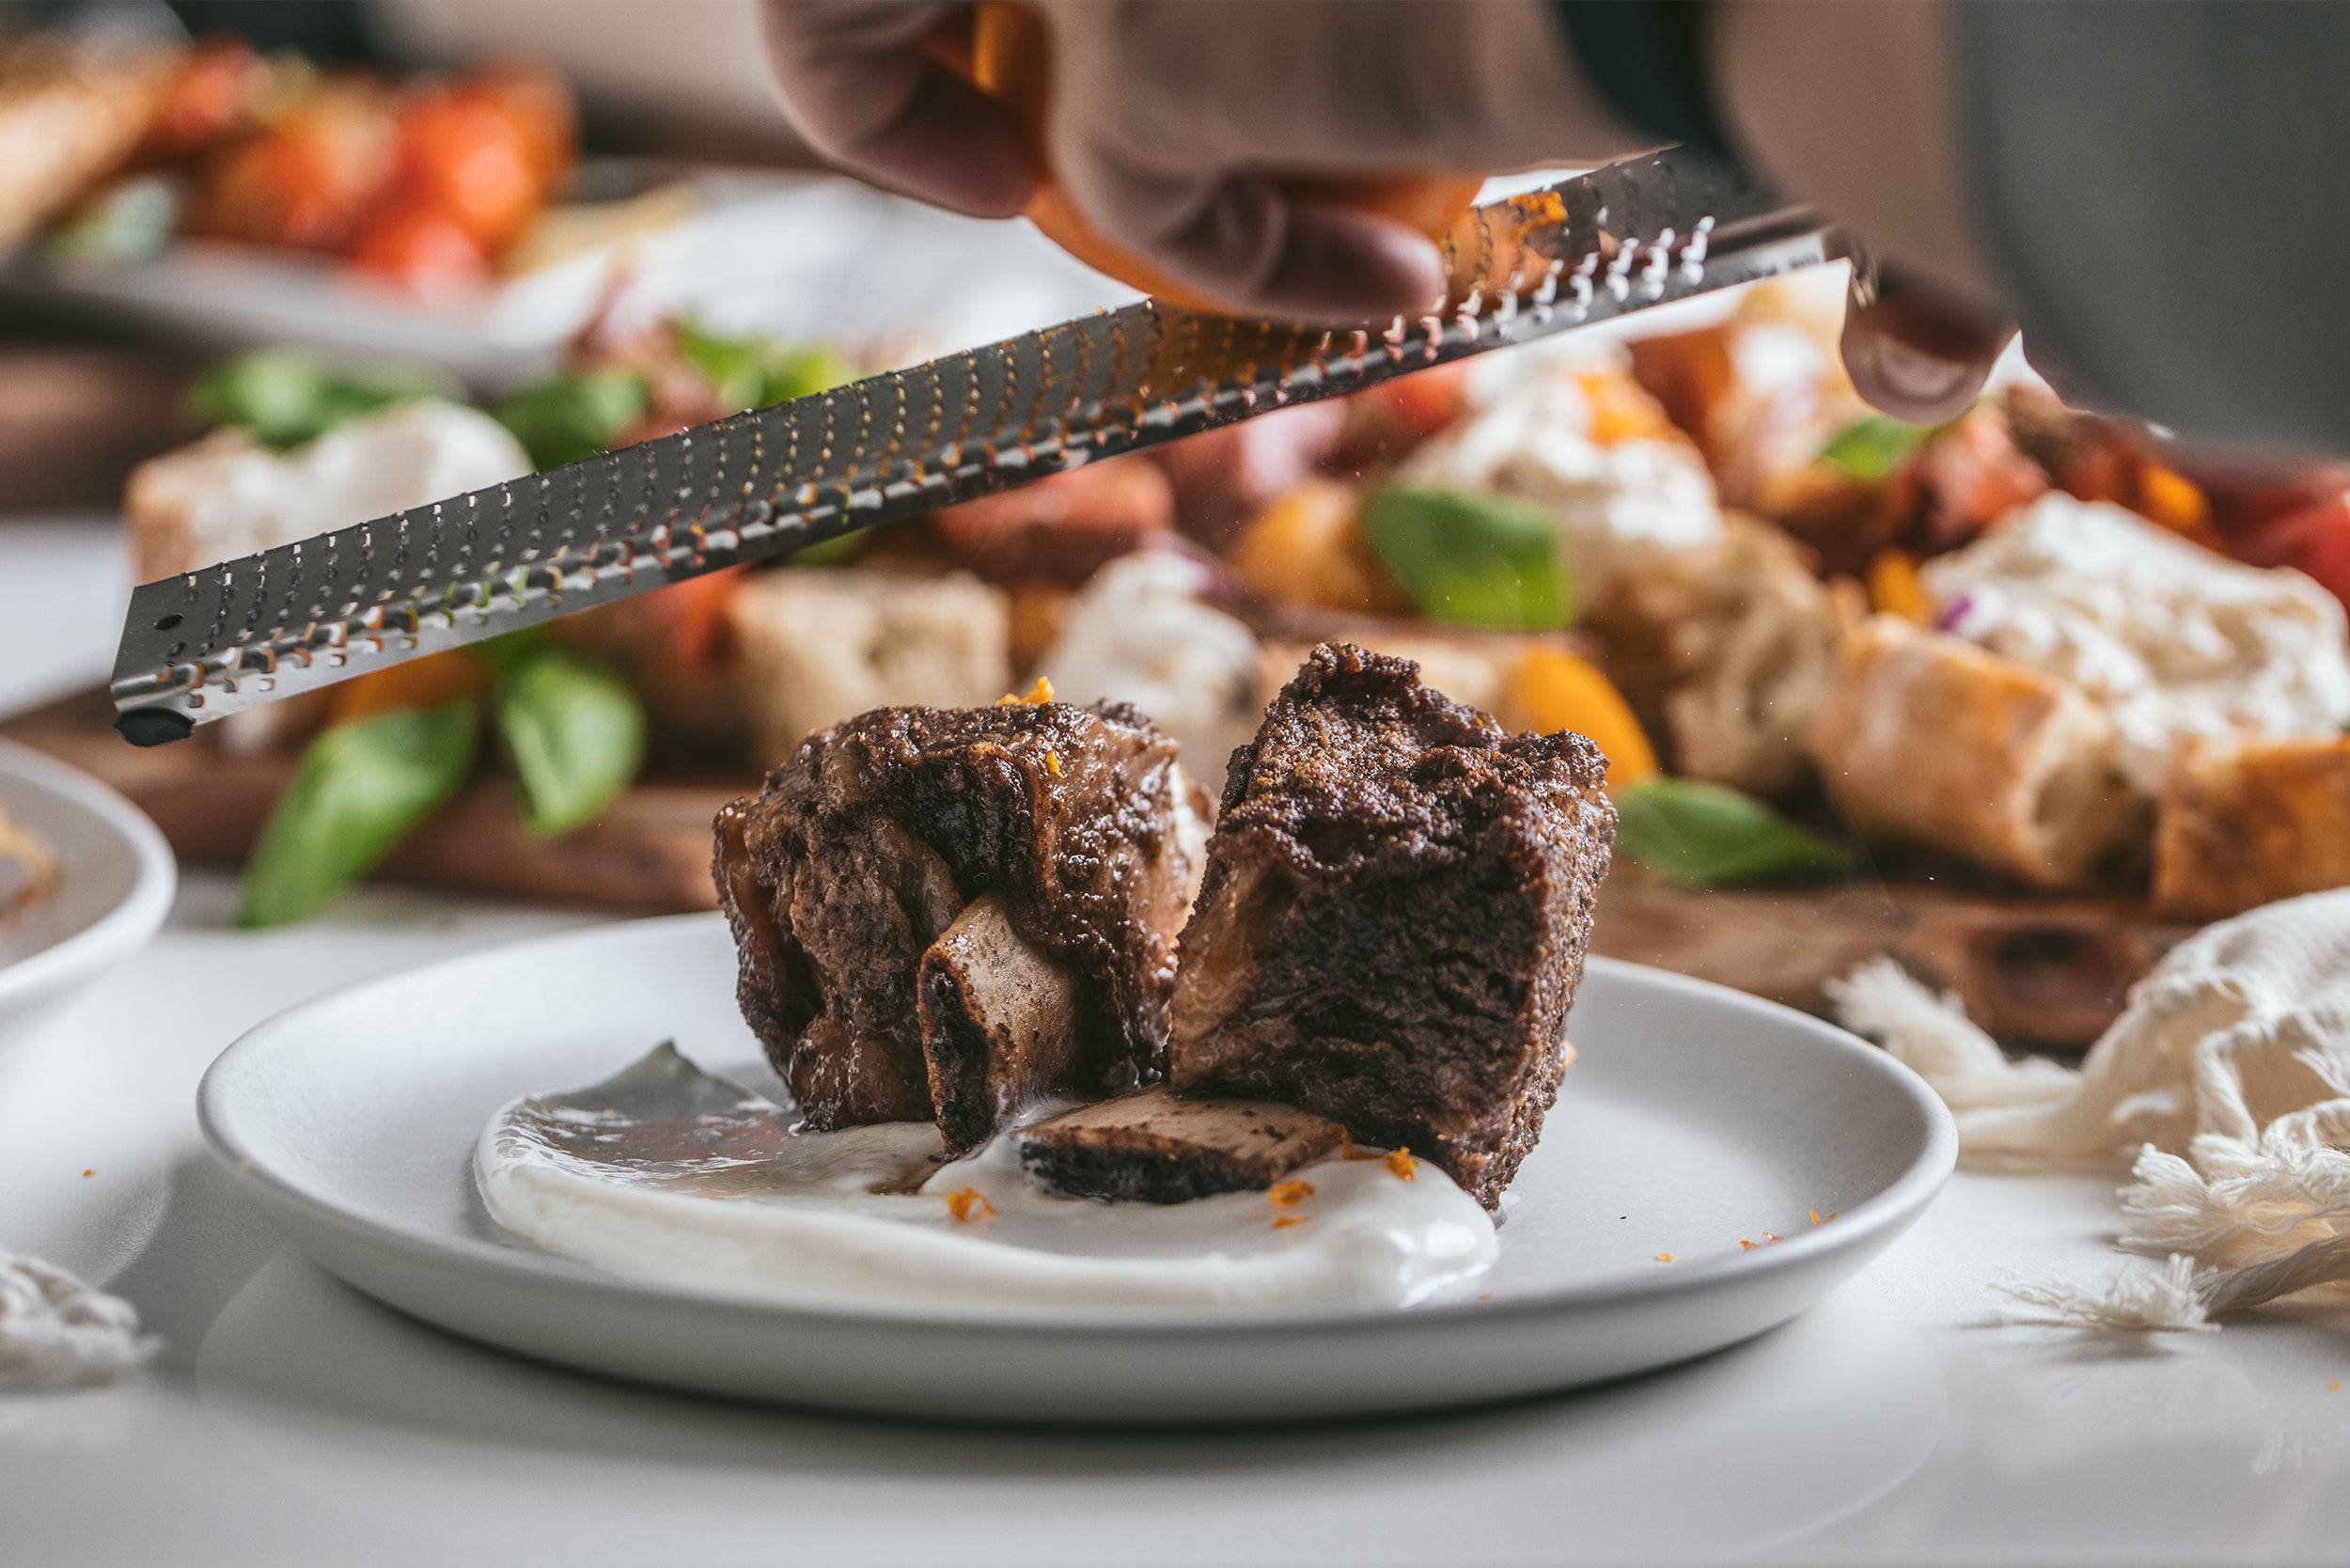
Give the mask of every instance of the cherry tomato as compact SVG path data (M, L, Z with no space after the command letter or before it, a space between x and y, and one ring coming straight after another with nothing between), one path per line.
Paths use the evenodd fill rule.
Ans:
M363 212L392 172L398 129L384 95L360 83L325 85L298 102L272 129L222 149L209 166L198 202L196 227L217 237L306 249L336 250L347 243Z
M371 214L348 253L355 266L388 278L422 296L443 296L471 293L487 286L493 274L487 255L465 225L441 208L405 198L386 205Z
M153 158L171 158L199 149L245 118L266 69L258 55L240 39L227 39L203 41L189 51L181 60L149 127L141 154Z
M494 252L514 239L536 214L541 195L528 147L512 118L494 105L457 89L431 89L412 100L401 114L399 183L409 199L436 209L460 225L481 248Z

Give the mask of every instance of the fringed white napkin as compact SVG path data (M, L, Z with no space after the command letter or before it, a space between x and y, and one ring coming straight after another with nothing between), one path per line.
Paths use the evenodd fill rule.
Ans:
M129 1303L95 1288L67 1271L34 1259L0 1252L0 1389L54 1389L113 1381L151 1356L160 1342L141 1334L136 1311Z
M2034 1311L2022 1320L2128 1329L2204 1329L2211 1316L2350 1276L2350 889L2276 902L2208 928L2178 946L2132 991L2127 1008L2076 1070L2039 1058L2012 1063L1950 996L1935 996L1886 958L1872 959L1829 990L1840 1019L1919 1072L1951 1108L1968 1163L2017 1168L2135 1152L2134 1182L2122 1190L2124 1249L2167 1260L2162 1273L2125 1275L2098 1289L2008 1282L2008 1293Z

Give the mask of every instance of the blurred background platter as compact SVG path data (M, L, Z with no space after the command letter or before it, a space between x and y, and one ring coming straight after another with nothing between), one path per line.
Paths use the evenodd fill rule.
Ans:
M0 196L0 468L27 651L8 733L102 777L151 814L186 862L242 868L250 924L305 917L362 874L637 913L708 908L710 818L820 728L883 703L980 704L1046 677L1064 698L1133 700L1159 720L1209 786L1307 649L1330 636L1417 660L1428 682L1520 729L1578 729L1607 752L1623 824L1597 949L1823 1011L1827 981L1888 952L2013 1044L2081 1047L2182 934L2256 902L2350 881L2350 475L2325 465L2245 463L2064 406L2017 356L1961 419L1906 428L1863 406L1837 359L1841 269L1707 298L1081 469L754 572L721 572L565 622L489 662L429 661L208 727L190 745L138 752L115 738L102 695L122 582L166 576L1130 300L1134 291L1078 264L1023 222L967 221L814 171L769 101L754 5L417 4L40 6L0 39L0 126L52 113L77 126ZM2124 598L2180 623L2209 615L2208 581L2266 606L2245 667L2313 671L2277 724L2214 708L2123 783L2096 774L2112 808L2045 798L2030 745L1948 742L1937 727L2022 692L2097 727L2106 697L1998 635L1998 553L2044 507L2053 537L2119 540L2115 559L2170 566ZM562 767L523 766L512 737L567 726ZM1988 823L1919 810L1927 797L2004 802ZM1901 694L1904 659L1951 682L1932 703ZM1902 736L1889 765L1848 754L1876 732ZM396 777L395 814L345 821ZM389 845L337 860L331 842Z
M689 315L725 332L883 340L897 359L928 357L1132 301L1137 294L1087 269L1023 225L985 224L896 198L844 180L806 173L614 158L585 162L527 266L477 290L423 293L319 255L198 238L178 239L153 258L113 260L28 248L0 271L0 296L24 311L73 309L99 325L156 336L207 353L297 342L341 355L433 365L487 392L503 391L556 370L568 345L607 311Z

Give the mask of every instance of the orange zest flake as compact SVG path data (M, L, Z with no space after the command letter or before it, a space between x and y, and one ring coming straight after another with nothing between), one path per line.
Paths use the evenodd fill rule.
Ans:
M2342 1380L2337 1379L2327 1383L2326 1391L2330 1393L2338 1393L2343 1389L2344 1384Z
M1766 1243L1777 1243L1784 1238L1765 1230L1762 1234Z
M1810 1222L1815 1228L1823 1223L1822 1217L1815 1207L1808 1212Z
M965 1187L948 1195L945 1200L953 1218L960 1223L971 1223L975 1217L993 1217L996 1212L986 1197L976 1188Z
M1052 702L1055 698L1053 686L1046 677L1040 675L1029 692L1025 696L1015 693L1009 693L996 700L995 706L1017 705L1042 705Z
M1742 1238L1737 1242L1743 1251L1750 1251L1756 1248L1757 1243Z
M86 1179L94 1177L94 1168L85 1168L81 1175Z
M1055 777L1063 777L1063 767L1056 750L1048 749L1045 754L1045 768Z
M1292 1207L1313 1195L1315 1188L1311 1184L1300 1180L1275 1184L1268 1189L1267 1196L1270 1202L1278 1207Z
M1655 1255L1655 1261L1666 1263L1674 1262L1674 1255L1669 1252L1661 1252Z
M1347 1130L1340 1128L1340 1158L1344 1161L1356 1161L1381 1159L1383 1155L1358 1151Z
M1312 1215L1284 1215L1276 1217L1271 1223L1271 1228L1275 1230L1286 1229L1310 1222Z
M1416 1179L1418 1162L1407 1149L1400 1148L1386 1155L1385 1161L1387 1169L1400 1180L1408 1182Z

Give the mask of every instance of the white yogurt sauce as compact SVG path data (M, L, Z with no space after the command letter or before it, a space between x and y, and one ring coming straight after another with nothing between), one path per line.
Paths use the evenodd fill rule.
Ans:
M1944 627L2009 659L2075 683L2112 717L2122 737L2118 763L2135 788L2158 794L2179 745L2187 740L2336 735L2350 719L2350 640L2342 605L2298 571L2249 567L2222 558L2115 506L2052 494L2012 515L1966 548L1926 562L1920 573Z
M1590 439L1591 410L1572 371L1572 360L1518 379L1509 391L1418 448L1399 475L1404 481L1512 496L1535 503L1553 515L1569 547L1578 600L1589 603L1606 596L1613 582L1658 557L1703 546L1721 538L1723 526L1713 481L1695 448L1681 443L1632 439L1603 447Z
M523 1097L501 1109L484 1131L474 1158L478 1186L494 1220L541 1248L619 1273L735 1293L823 1302L1042 1306L1409 1306L1463 1287L1490 1268L1498 1253L1493 1223L1478 1203L1425 1161L1404 1181L1381 1159L1328 1160L1292 1173L1313 1190L1285 1206L1262 1192L1234 1192L1172 1205L1112 1203L1057 1196L1025 1174L1006 1137L964 1160L947 1163L934 1126L897 1122L825 1134L796 1131L786 1108L707 1074L665 1044L616 1077L576 1093Z

